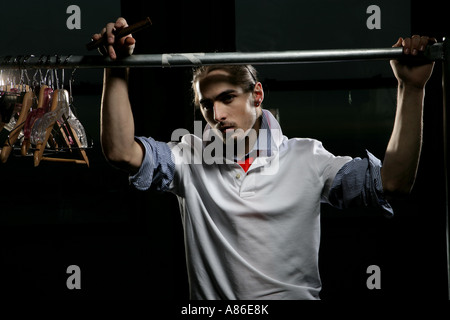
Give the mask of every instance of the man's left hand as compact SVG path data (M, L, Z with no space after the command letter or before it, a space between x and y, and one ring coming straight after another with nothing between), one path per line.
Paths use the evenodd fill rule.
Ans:
M407 61L391 60L391 66L395 76L401 85L420 89L424 88L433 71L434 62L424 63L426 64L408 63ZM425 36L414 35L410 38L406 38L404 39L400 37L393 47L403 47L403 54L409 56L407 55L415 56L419 54L419 52L424 52L427 46L436 43L436 39Z

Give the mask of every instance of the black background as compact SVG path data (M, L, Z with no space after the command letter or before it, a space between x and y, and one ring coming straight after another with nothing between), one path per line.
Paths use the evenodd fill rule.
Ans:
M79 117L94 140L94 147L88 150L91 167L43 162L35 169L29 157L12 156L0 169L0 291L2 296L17 299L117 299L188 300L188 291L181 221L175 196L154 191L138 192L129 187L126 174L111 167L103 157L98 137L102 71L77 70L75 77L74 97ZM324 205L322 219L322 241L320 253L320 266L323 283L322 299L326 301L356 299L423 299L448 300L448 293L445 227L445 191L442 131L442 104L441 69L438 63L427 87L425 106L424 146L416 184L410 196L392 202L396 216L388 220L375 210L354 210L340 212ZM205 52L245 50L236 46L236 35L242 26L236 24L235 1L124 1L109 10L105 3L94 10L104 10L98 17L82 3L82 30L69 32L64 25L67 14L60 16L62 26L56 27L44 19L38 23L49 35L52 46L31 42L27 47L22 40L20 49L12 45L0 47L0 55L15 54L47 53L44 49L62 54L89 54L82 49L92 33L99 31L106 21L115 19L120 14L132 23L148 16L154 21L152 27L135 35L137 42L136 53ZM194 111L191 101L189 68L159 69L131 69L130 94L135 117L136 133L167 142L174 128L193 129ZM395 83L390 75L373 73L363 80L359 74L342 77L338 69L317 65L320 76L312 75L315 81L305 81L312 69L299 75L297 69L284 69L284 75L275 80L272 71L262 68L261 79L266 89L267 103L282 105L283 93L297 91L313 95L352 91L357 105L358 94L365 95L372 88L395 93ZM331 152L362 156L365 147L382 159L392 123L393 112L387 114L388 119L375 131L370 125L370 113L357 117L358 124L352 128L343 118L334 118L334 126L320 126L329 109L323 109L323 114L309 114L317 120L311 127L317 131L307 134L320 139ZM399 29L442 38L450 30L445 22L444 9L437 1L413 1L403 13L401 6L385 17L407 22ZM75 264L81 268L81 290L67 290L67 266ZM368 265L378 265L381 269L381 290L369 290L366 285ZM288 135L303 134L307 127L296 129L289 120L292 110L280 108L281 125L286 124ZM373 41L356 34L341 34L359 47L374 47ZM260 20L256 10L245 14L256 24L272 23L274 29L282 25L283 17L274 17L274 21ZM327 47L327 40L321 36L316 42L309 40L291 49L310 49ZM391 23L391 31L369 36L383 39L386 47L392 45L401 34L391 37L397 26ZM13 26L17 34L29 37L29 22ZM365 33L365 12L361 12L361 20L355 29ZM342 15L346 14L352 7L342 4ZM339 117L341 112L334 110L333 117ZM351 115L355 108L342 111ZM383 2L379 1L383 20ZM346 28L353 23L346 18ZM308 33L314 35L315 29L307 29ZM300 2L304 9L309 2ZM54 39L61 32L64 38ZM63 45L73 35L69 45ZM340 15L335 10L332 17ZM358 64L353 68L365 68ZM323 29L316 34L324 35ZM303 113L300 105L296 110Z

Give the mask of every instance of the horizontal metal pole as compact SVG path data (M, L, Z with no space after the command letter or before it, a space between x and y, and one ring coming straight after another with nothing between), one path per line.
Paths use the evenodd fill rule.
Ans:
M102 68L109 67L113 68L134 67L189 67L205 65L226 65L249 64L257 65L278 64L313 63L324 62L357 61L401 59L404 55L401 48L379 48L375 49L344 49L318 50L255 52L198 53L149 54L137 54L115 61L98 55L90 56L31 56L0 56L0 69L34 68L38 69L77 68ZM436 61L443 60L443 46L441 42L428 47L424 54L419 55L413 59Z

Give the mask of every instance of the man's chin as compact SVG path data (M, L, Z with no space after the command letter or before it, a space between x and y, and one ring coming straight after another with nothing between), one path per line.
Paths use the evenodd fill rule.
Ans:
M247 135L243 130L236 130L225 132L220 131L216 130L214 133L224 144L230 147L235 146L235 149L237 146L241 147L245 146L246 140L248 140Z
M232 133L234 134L223 134L221 138L225 144L236 144L241 142L243 143L245 139L245 135L236 133Z

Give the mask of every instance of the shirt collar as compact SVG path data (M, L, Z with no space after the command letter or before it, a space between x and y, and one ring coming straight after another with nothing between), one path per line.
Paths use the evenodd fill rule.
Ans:
M249 156L258 157L269 157L273 155L277 152L283 140L283 136L280 125L276 119L271 112L263 108L262 118L257 140L251 151L244 157L244 159ZM203 142L203 147L206 147L211 141L212 127L208 124L204 127Z

